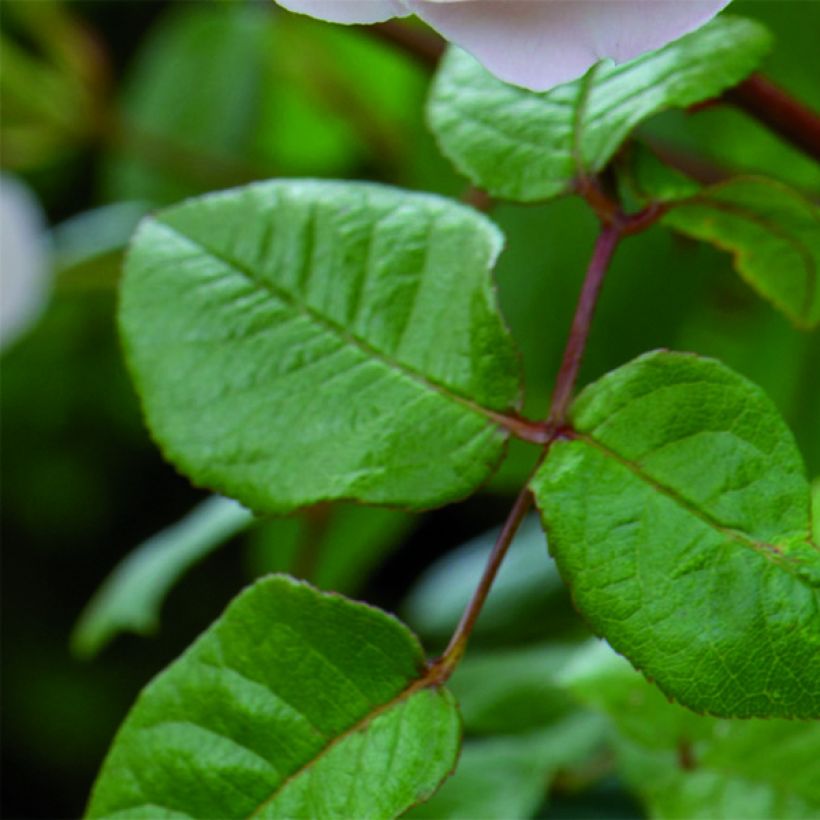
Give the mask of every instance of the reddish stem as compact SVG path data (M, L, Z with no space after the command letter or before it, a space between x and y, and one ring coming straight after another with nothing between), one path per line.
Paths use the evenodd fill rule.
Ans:
M738 106L796 147L815 159L820 160L820 115L791 97L782 89L760 74L754 74L737 86L724 94L723 98L733 104Z
M591 322L607 269L622 235L622 226L617 221L604 225L598 237L582 288L560 369L557 378L549 415L549 422L555 429L564 423L569 403L576 384L590 328Z
M567 407L576 382L594 311L607 269L620 239L629 228L631 217L621 216L602 226L582 289L555 390L549 420L544 424L532 426L530 435L537 430L539 441L544 447L541 460L546 456L550 446L562 433ZM444 653L432 663L425 678L429 685L441 685L450 677L463 656L471 634L502 563L520 525L533 502L532 494L527 485L520 493L501 530L486 565L481 579ZM651 214L640 222L641 226L649 225ZM527 440L535 441L535 435Z
M468 641L500 567L517 531L532 503L533 499L529 488L525 487L518 496L495 543L479 584L474 592L444 653L432 664L426 678L433 684L440 685L450 677L464 654Z

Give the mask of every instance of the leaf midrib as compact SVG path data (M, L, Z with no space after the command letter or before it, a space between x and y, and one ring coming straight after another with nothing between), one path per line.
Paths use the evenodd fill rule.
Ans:
M313 757L285 778L268 797L264 800L247 816L247 820L258 817L265 808L272 804L275 799L293 782L310 769L340 743L355 734L368 728L375 719L424 689L429 688L439 693L443 687L431 685L426 673L412 681L402 690L387 702L378 705L349 727L334 737Z
M188 234L169 224L158 219L155 223L198 251L207 255L247 280L255 287L267 292L274 298L284 303L310 320L336 336L349 345L357 348L369 358L378 361L388 369L396 372L447 400L459 405L492 423L506 433L507 420L504 414L483 406L472 399L458 393L448 386L433 380L405 364L388 356L299 300L287 291L275 286L272 282L255 277L252 271L245 266L208 246L201 240Z
M757 540L748 534L727 526L674 490L648 474L636 463L621 455L593 437L580 432L574 432L574 439L594 448L608 458L615 460L648 486L671 500L681 508L725 537L753 550L778 567L787 572L803 584L809 586L804 578L790 566L789 556L782 552L781 546ZM816 547L810 537L812 523L810 517L809 526L809 534L806 538L807 545Z

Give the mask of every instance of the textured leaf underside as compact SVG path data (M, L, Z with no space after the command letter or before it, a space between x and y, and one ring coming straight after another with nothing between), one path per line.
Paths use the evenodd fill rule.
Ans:
M282 512L332 498L424 508L453 500L474 491L492 472L502 455L506 437L495 416L518 402L518 360L497 309L490 272L502 244L499 231L479 213L443 199L369 184L274 181L192 200L144 222L137 234L126 267L119 318L128 360L142 398L148 424L167 457L198 483L213 488L257 511Z
M96 782L88 817L171 818L307 817L318 818L355 817L391 818L430 796L455 765L461 731L455 702L444 688L412 688L424 672L424 655L416 639L402 624L379 610L316 590L282 576L270 576L243 592L187 652L146 687L120 730Z
M505 84L486 71L474 58L455 48L450 48L437 75L429 105L429 120L443 151L461 172L495 196L520 201L542 200L567 192L579 175L601 171L629 134L640 122L665 109L685 107L709 98L736 84L752 71L769 48L770 38L765 28L750 20L724 16L662 49L623 64L599 63L585 77L541 94Z
M685 354L658 352L641 357L585 389L573 406L571 416L577 437L556 443L532 483L552 551L581 611L598 632L678 701L695 710L728 717L820 717L820 551L812 539L809 485L794 440L773 405L761 390L716 361Z

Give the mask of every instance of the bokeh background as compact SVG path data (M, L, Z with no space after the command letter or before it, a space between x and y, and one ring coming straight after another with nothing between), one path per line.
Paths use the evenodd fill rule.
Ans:
M334 27L281 12L270 2L197 2L2 0L0 129L3 171L28 186L42 210L44 250L53 284L44 314L2 350L3 664L3 815L10 818L78 817L107 746L140 687L194 639L255 574L277 568L314 576L321 568L301 547L329 536L337 556L358 548L362 555L329 583L397 612L416 579L436 558L500 523L533 458L522 444L480 497L424 516L323 509L304 519L260 524L209 555L174 588L163 606L161 628L154 637L120 636L94 658L80 658L70 649L71 628L98 585L128 551L208 497L163 462L142 425L138 403L122 363L115 327L116 290L123 248L140 215L186 196L277 175L371 179L460 197L467 186L439 155L423 121L429 71L402 50L362 29ZM739 281L725 255L655 228L619 250L595 322L583 375L585 382L649 349L663 346L716 356L766 388L797 435L812 476L820 475L820 345L817 334L799 333ZM524 356L529 414L543 414L594 235L595 222L580 201L562 200L538 207L498 206L492 211L509 239L496 276L502 308ZM706 168L770 174L820 197L820 168L731 106L660 115L641 129L642 137ZM820 108L817 43L820 2L736 0L731 11L761 19L778 38L764 71L796 96ZM556 595L498 629L478 633L476 645L518 644L584 631L564 597ZM642 810L615 782L607 780L582 795L559 795L544 816L634 817ZM420 624L432 652L443 639L441 624Z

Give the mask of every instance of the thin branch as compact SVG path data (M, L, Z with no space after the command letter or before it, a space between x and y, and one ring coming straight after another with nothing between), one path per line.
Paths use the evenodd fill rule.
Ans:
M560 369L557 378L549 415L549 422L556 428L564 423L569 403L576 384L592 320L606 272L623 233L623 226L616 221L609 224L604 225L596 242L595 249L582 288Z
M332 508L329 503L324 502L305 509L302 516L302 528L296 553L291 566L291 572L295 577L314 582L314 576L319 564L327 532L330 524Z
M518 496L508 516L496 541L484 570L481 580L468 604L447 648L440 658L432 663L426 677L433 684L440 685L450 677L464 654L468 641L485 602L491 587L516 533L532 503L533 499L531 491L526 486Z
M723 95L724 100L739 107L790 143L814 159L820 160L820 115L796 100L785 91L760 74L754 74L746 80Z
M485 213L489 212L494 207L495 203L490 194L483 189L476 186L470 185L462 196L461 201L474 207L475 209Z
M621 214L608 223L604 223L593 254L582 289L556 386L548 421L537 426L528 421L529 433L537 432L543 448L540 464L548 452L551 444L562 435L566 410L576 382L594 311L607 269L621 237L629 232L645 229L656 217L654 211L648 210L632 217ZM431 685L440 685L450 677L463 656L471 634L495 579L514 537L533 501L528 482L519 495L503 526L485 567L482 577L444 653L430 665L426 678ZM535 437L527 440L537 441Z
M431 30L402 23L398 21L388 21L368 26L367 30L378 38L397 46L428 69L435 69L446 47L446 41Z

